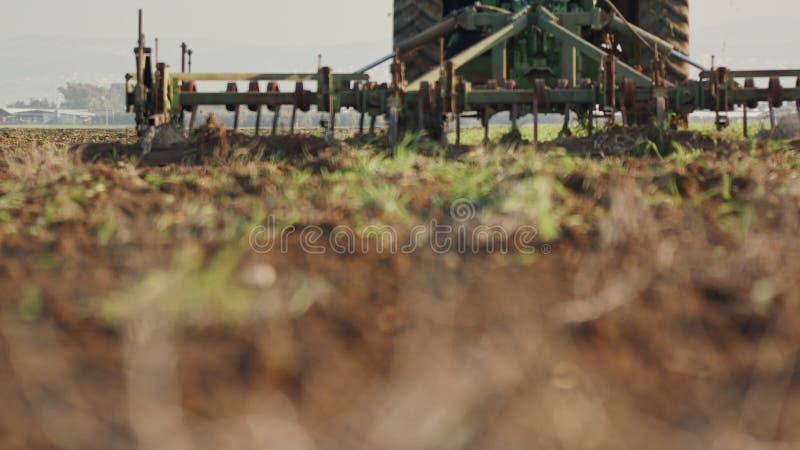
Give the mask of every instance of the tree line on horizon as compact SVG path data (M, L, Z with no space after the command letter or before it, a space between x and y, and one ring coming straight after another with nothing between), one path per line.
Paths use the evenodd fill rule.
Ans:
M66 85L58 88L60 101L55 101L45 98L32 98L15 102L7 106L13 108L70 109L97 111L104 111L123 112L125 108L125 85L121 83L115 83L108 86L103 86L79 82L68 82Z

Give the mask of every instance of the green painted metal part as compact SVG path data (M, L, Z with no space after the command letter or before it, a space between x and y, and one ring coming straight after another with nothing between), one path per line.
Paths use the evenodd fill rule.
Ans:
M499 79L513 79L519 87L532 87L533 78L541 78L551 85L562 79L570 79L571 85L575 85L579 79L596 77L598 65L590 61L584 61L584 56L577 52L574 46L558 37L534 27L530 27L502 44L508 54L505 70L498 69L497 62L489 54L478 55L462 67L459 73L468 80L480 85L490 78ZM581 30L590 24L596 10L593 0L585 0L570 2L548 0L527 2L494 0L480 3L507 10L511 13L518 13L527 8L534 10L542 8L556 15L562 26L572 33L580 35ZM453 35L448 42L448 54L452 56L479 31L493 30L498 28L497 23L490 23L490 19L477 16L463 24L465 29L476 31ZM502 14L495 13L491 18L492 22L504 19ZM497 76L504 71L504 77ZM505 14L506 22L510 14Z
M607 53L583 39L576 34L560 24L558 17L548 11L541 6L537 15L538 20L535 25L554 36L560 41L575 47L583 55L597 62L599 62ZM635 69L620 61L616 62L616 70L621 76L632 78L638 87L653 87L653 81Z
M529 28L530 13L530 7L527 7L522 10L510 18L510 23L491 35L486 37L463 52L449 59L455 70L459 69L485 52L505 43L507 40ZM408 87L409 90L418 91L422 82L435 82L439 77L439 68L430 71L417 80L413 81Z

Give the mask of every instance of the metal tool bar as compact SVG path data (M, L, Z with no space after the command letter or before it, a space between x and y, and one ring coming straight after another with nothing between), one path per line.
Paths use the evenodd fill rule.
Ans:
M732 70L726 72L729 77L734 78L755 78L778 77L796 77L800 76L800 70ZM716 73L712 71L703 71L699 74L701 79L707 79L716 77Z
M749 88L738 88L727 92L731 103L736 104L740 104L752 102L765 102L770 100L770 93L769 89ZM782 89L782 98L786 101L793 101L800 100L800 87L796 88L790 88L786 87Z
M466 92L465 101L468 106L491 105L528 105L532 104L537 94L535 90L475 90ZM548 89L547 92L548 99L550 104L595 104L597 101L595 89L578 89Z
M233 93L225 92L215 93L185 92L180 94L180 104L185 106L206 105L266 105L270 106L287 105L295 105L296 97L295 93L288 92L272 93ZM305 92L305 102L308 104L317 104L317 94L312 92Z
M170 75L175 79L182 81L313 81L318 79L319 75L318 73L309 74L275 73L180 73ZM343 80L366 81L370 78L362 73L355 73L353 74L335 74L338 78Z

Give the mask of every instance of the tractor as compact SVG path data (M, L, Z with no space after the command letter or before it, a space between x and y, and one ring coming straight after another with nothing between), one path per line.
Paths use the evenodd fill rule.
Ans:
M624 125L646 124L661 127L685 125L689 113L700 110L714 111L717 128L724 129L729 123L727 112L742 108L747 132L747 111L766 101L774 128L774 110L790 100L800 109L800 70L733 70L723 67L707 67L689 58L688 0L394 0L394 49L356 72L339 73L326 66L309 73L190 73L183 65L178 73L171 72L167 64L153 59L156 53L146 46L140 10L135 73L126 74L129 111L136 114L137 127L143 137L152 135L154 128L167 125L183 127L186 115L192 128L199 105L224 105L238 117L241 106L256 112L259 119L264 106L278 114L282 107L291 107L292 117L313 107L324 115L321 124L332 137L338 112L345 107L361 113L359 132L363 132L369 116L369 133L375 133L376 116L387 118L389 140L393 145L402 131L423 131L447 145L451 124L455 124L455 139L459 142L461 118L481 119L487 137L490 117L500 112L508 112L514 129L520 116L533 114L534 144L537 140L538 118L541 113L563 113L565 134L572 114L576 114L591 133L598 118L613 126L620 116ZM379 84L369 79L368 71L391 60L391 82ZM201 92L196 82L227 81L226 92ZM294 82L294 90L281 92L281 83ZM700 71L697 79L689 79L690 65ZM791 76L795 86L781 86L781 81ZM245 92L237 83L248 83Z

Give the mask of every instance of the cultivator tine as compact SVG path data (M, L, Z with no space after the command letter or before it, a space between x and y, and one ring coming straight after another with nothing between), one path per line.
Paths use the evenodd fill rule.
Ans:
M658 128L662 130L666 128L666 98L662 96L656 97L656 123Z
M278 124L279 124L280 113L281 105L277 105L273 116L272 129L272 134L274 137L277 133Z
M421 83L418 95L417 108L417 114L418 126L420 130L426 129L426 119L429 113L430 114L433 107L433 93L431 89L430 83L426 82Z
M798 99L795 101L796 111L800 119L800 99ZM796 82L796 88L800 89L800 76L798 76Z
M559 133L559 137L567 137L571 136L571 132L569 128L570 116L570 108L569 104L564 106L563 119L562 127Z
M291 118L290 129L290 135L294 135L295 129L296 115L298 108L298 101L297 99L298 95L302 95L303 87L302 82L297 82L295 88L295 100L293 106Z
M749 133L748 128L748 109L752 108L756 108L758 106L758 102L745 102L743 106L743 135L746 139ZM755 83L753 78L746 78L743 86L747 89L751 89L755 87Z
M588 118L588 129L587 131L589 139L593 136L594 118L594 108L595 107L591 106L587 108L588 115L587 120ZM582 80L580 88L585 89L592 89L593 87L592 78L586 78Z
M613 126L615 121L616 101L616 56L604 55L601 60L604 100L604 115L610 117L605 126Z
M511 108L510 114L511 122L511 126L514 131L518 130L517 110L517 106L515 103Z
M540 105L547 106L548 102L546 82L542 79L537 79L534 81L533 110L533 130L534 134L533 139L534 150L538 150L539 136L539 109Z
M234 130L238 130L239 124L240 108L240 104L226 104L226 110L230 112L234 112ZM238 93L238 87L235 82L230 82L227 84L226 93Z
M277 129L279 122L279 118L281 105L274 106L268 106L268 109L273 112L272 129L272 134L274 137L277 133ZM269 82L267 88L267 92L272 93L280 93L279 83L275 82Z
M564 117L562 128L559 133L559 137L568 137L572 135L572 134L569 128L571 105L567 102L564 106L563 118ZM558 83L558 88L564 90L570 88L569 80L565 79L560 79Z
M191 131L194 127L195 121L196 123L196 118L198 109L196 106L191 112L191 114L189 124L189 131Z
M484 111L482 117L482 123L484 130L484 134L483 141L484 145L489 144L489 128L490 110L489 106L485 106Z
M630 126L633 112L631 111L635 103L635 94L636 88L634 80L626 77L622 79L620 95L621 94L621 109L623 120L623 124L626 126Z
M511 122L512 132L518 132L518 105L515 103L511 105L509 113ZM512 90L516 89L516 82L513 80L506 80L504 86L506 90Z
M442 121L441 144L445 149L447 149L449 145L449 140L448 136L449 132L449 123L447 120L443 120L445 121Z
M781 85L779 77L775 76L774 77L770 77L767 92L771 128L770 129L770 140L772 139L777 127L775 112L775 108L781 107L783 103L783 88Z
M460 146L461 142L461 114L457 113L455 117L456 131L456 146Z
M745 105L743 107L743 136L744 138L748 138L748 107L749 106Z
M370 136L375 134L376 125L377 115L373 114L370 114L370 119L369 132Z
M532 114L533 116L533 142L534 150L538 150L539 134L538 120L539 110L539 102L535 95L534 97Z
M365 117L366 105L364 94L365 85L361 82L357 82L355 86L356 100L355 102L357 111L359 112L359 119L358 134L359 136L363 135L364 121Z
M184 111L189 111L192 113L190 122L189 126L189 130L191 130L195 117L195 111L197 110L198 106L191 105L193 106L181 106L181 127L184 127ZM185 81L181 83L181 93L190 93L197 92L197 88L195 82L191 81Z
M260 131L261 115L262 109L261 105L252 105L248 105L248 109L252 112L256 112L255 131L255 136L260 136ZM259 93L260 89L258 81L254 80L250 82L248 89L248 93Z
M398 142L398 112L397 108L393 106L389 111L389 134L391 147L394 149Z
M773 137L776 129L776 119L774 109L771 105L769 108L770 128L769 138L771 141Z
M425 129L424 111L424 107L422 98L420 98L418 102L417 103L417 115L418 129L422 130ZM421 96L423 91L421 89L420 92L420 96Z
M483 144L485 145L489 144L490 140L489 136L489 132L491 113L491 109L489 105L485 105L483 110L482 119L482 123L484 130ZM487 90L497 90L498 86L497 82L494 78L487 81Z
M263 108L259 107L256 112L255 126L255 130L254 132L255 136L260 136L260 132L262 116L262 109Z

